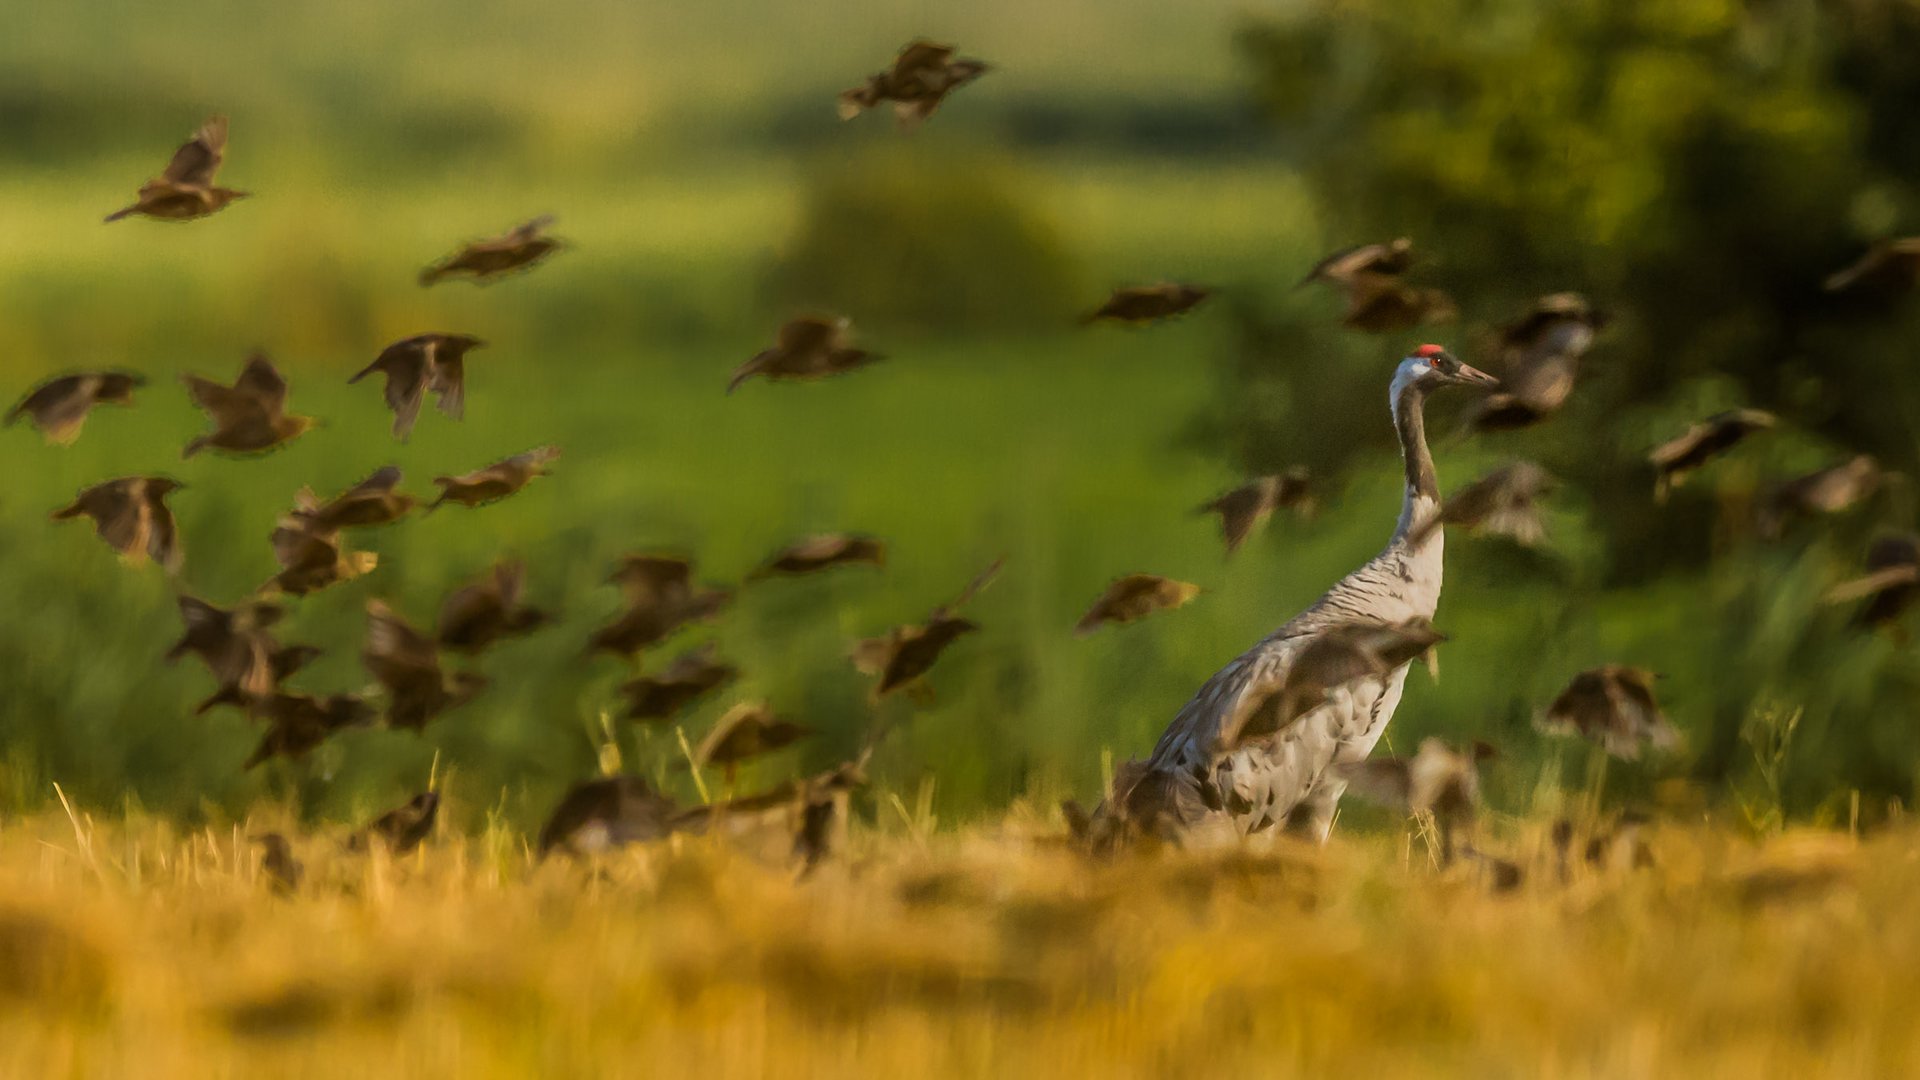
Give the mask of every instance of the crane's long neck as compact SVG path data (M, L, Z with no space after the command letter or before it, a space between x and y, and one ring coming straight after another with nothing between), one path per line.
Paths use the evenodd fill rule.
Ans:
M1426 440L1424 420L1425 391L1411 378L1403 376L1393 380L1390 399L1395 427L1400 440L1405 474L1405 489L1402 508L1394 535L1395 540L1404 537L1417 521L1434 512L1439 502L1439 492L1433 460Z

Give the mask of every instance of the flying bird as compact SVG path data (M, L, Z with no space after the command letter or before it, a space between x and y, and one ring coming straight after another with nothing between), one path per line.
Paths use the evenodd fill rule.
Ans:
M449 501L472 508L497 501L517 492L537 477L550 475L549 464L560 456L559 447L543 446L505 459L475 471L457 476L438 476L432 482L441 488L440 496L426 508L432 510Z
M1920 537L1912 534L1896 534L1879 537L1869 546L1864 576L1834 587L1823 597L1828 604L1868 601L1857 618L1862 625L1877 627L1889 624L1900 617L1920 595Z
M1891 293L1912 291L1920 281L1920 237L1906 237L1875 243L1857 262L1830 275L1824 282L1825 291L1836 293L1862 289Z
M363 575L378 567L378 556L375 552L349 550L337 531L317 526L311 516L319 507L309 492L302 492L293 511L281 518L270 536L275 559L281 570L263 586L263 591L277 590L295 596L301 596Z
M1327 771L1330 765L1364 760L1384 732L1400 699L1408 665L1418 653L1419 636L1395 649L1360 650L1365 675L1330 687L1315 658L1321 650L1350 654L1350 642L1336 640L1310 651L1317 641L1348 636L1354 622L1389 628L1427 626L1437 606L1442 582L1443 533L1413 544L1412 530L1440 508L1440 492L1425 434L1424 407L1430 394L1455 386L1489 388L1496 380L1461 362L1436 345L1422 345L1398 364L1389 388L1391 415L1402 449L1406 484L1398 521L1384 551L1331 588L1319 600L1211 677L1175 717L1147 759L1116 771L1112 790L1091 823L1102 836L1182 839L1197 830L1227 829L1241 834L1279 825L1317 840L1327 838L1344 784ZM1255 734L1270 722L1271 734Z
M489 682L481 674L444 670L432 640L409 624L380 599L367 601L368 634L362 658L366 668L388 693L387 722L390 728L420 731L437 715L466 703Z
M231 704L247 710L274 693L282 682L319 656L322 650L308 645L281 646L269 630L281 620L285 611L276 604L256 600L225 609L183 593L176 600L185 630L163 658L170 665L189 653L200 658L217 681L216 692L196 706L195 715L203 714L222 704Z
M48 444L69 445L77 439L91 409L98 404L131 405L133 391L147 384L144 375L123 372L86 372L64 375L41 383L7 413L2 423L9 427L24 417L39 431Z
M256 748L242 766L248 771L276 756L297 760L303 758L337 732L370 724L377 711L354 694L335 694L322 698L310 695L277 692L259 704L255 713L267 721L268 727Z
M885 635L858 641L850 652L856 670L877 679L871 695L876 702L898 690L917 685L943 653L962 636L980 630L978 624L959 615L958 611L995 580L1005 562L998 558L978 575L951 601L934 608L925 623L897 626Z
M1476 742L1468 751L1457 751L1439 739L1426 738L1411 758L1383 757L1331 766L1336 779L1345 782L1356 796L1409 815L1431 815L1440 834L1442 866L1453 862L1456 832L1471 825L1480 805L1479 763L1495 755L1490 745Z
M1106 623L1120 625L1136 621L1158 611L1178 609L1198 596L1201 590L1198 585L1149 574L1136 573L1127 575L1112 582L1077 623L1074 632L1082 637L1090 634Z
M1775 415L1756 409L1736 409L1717 414L1690 426L1686 432L1654 448L1647 456L1656 473L1656 499L1663 502L1671 488L1681 485L1691 473L1754 434L1774 427L1778 423Z
M349 843L349 850L360 850L370 847L376 840L384 844L393 855L404 855L415 849L432 833L440 804L440 796L431 790L415 796L406 803L382 815L352 837Z
M696 701L738 678L739 668L716 658L711 643L681 653L657 676L641 676L628 681L619 689L629 703L624 718L640 721L669 721Z
M624 775L596 779L577 784L560 800L539 833L537 847L542 859L557 850L576 855L595 855L626 845L664 838L673 831L671 821L679 809L671 799L658 793L641 777Z
M1400 237L1387 242L1358 245L1333 252L1311 268L1295 287L1300 288L1316 281L1349 287L1364 274L1379 277L1394 277L1402 274L1414 264L1413 246L1410 238Z
M1445 501L1437 512L1414 531L1414 542L1420 542L1433 532L1447 526L1457 526L1508 537L1525 546L1537 546L1545 537L1545 528L1537 504L1556 487L1556 480L1545 470L1534 463L1522 461L1498 469L1456 492Z
M412 496L395 490L403 475L398 467L390 465L378 469L366 479L327 502L321 504L308 490L301 499L303 504L311 504L311 509L296 509L295 513L314 529L323 532L333 532L349 528L369 527L390 524L402 518L416 506L418 501Z
M822 533L803 538L773 554L748 577L760 578L778 575L799 575L812 573L843 565L866 564L881 566L885 564L886 550L884 542L876 538L843 533Z
M813 734L813 729L777 716L765 702L747 702L734 706L720 718L695 749L694 762L702 767L722 767L730 783L739 764L750 759L781 750Z
M518 226L502 236L467 243L453 254L423 270L418 278L422 287L430 286L448 277L463 276L482 284L509 273L530 268L565 246L564 242L546 234L556 220L550 215L543 215Z
M285 413L288 385L283 376L263 354L256 352L248 359L234 385L230 387L190 373L182 378L194 403L211 417L215 430L189 442L182 455L189 458L207 448L233 453L257 453L274 449L309 430L316 423L313 418Z
M438 641L440 648L471 655L481 653L500 639L525 635L552 621L552 614L521 602L525 579L525 563L502 560L480 581L459 587L447 596L439 612Z
M1501 391L1488 395L1471 414L1468 424L1479 431L1511 430L1529 426L1557 412L1571 396L1579 364L1610 317L1594 309L1583 295L1569 292L1542 296L1525 316L1501 328L1494 350L1505 375Z
M838 113L843 120L850 120L883 102L892 102L897 120L902 128L910 128L927 119L951 93L988 71L988 64L975 59L955 57L955 47L917 38L902 49L889 69L869 77L860 85L841 93L837 100Z
M173 516L164 499L184 484L162 476L122 477L83 489L72 504L50 515L57 521L83 516L93 519L98 536L129 562L138 563L149 557L173 574L178 572L184 555Z
M269 639L270 648L267 657L268 688L265 697L277 692L286 680L310 664L326 651L322 648L306 644L281 645ZM193 714L201 716L222 705L231 705L251 714L264 696L250 691L240 682L227 682L218 687L215 692L197 704Z
M210 215L249 193L218 186L213 181L224 159L229 123L225 116L215 116L207 121L191 138L178 149L161 175L142 184L135 203L107 216L104 221L112 222L137 214L163 220L184 221Z
M608 583L619 585L626 597L626 610L612 623L595 632L589 643L589 653L604 651L627 657L662 641L687 623L713 618L731 602L731 593L721 589L695 587L692 578L693 562L676 556L648 554L632 554L622 557Z
M478 338L464 334L436 332L415 335L387 346L374 361L347 380L351 385L376 372L385 377L384 397L394 416L392 435L404 441L415 425L424 397L432 392L442 413L456 420L464 417L464 359L467 353L486 344Z
M1436 288L1405 285L1393 277L1370 273L1355 276L1349 286L1349 305L1342 324L1349 329L1373 333L1389 333L1410 330L1424 325L1448 322L1457 317L1458 309L1449 294Z
M1759 527L1762 534L1770 538L1781 537L1791 519L1801 516L1828 515L1842 512L1875 494L1887 478L1887 474L1872 456L1858 455L1849 460L1776 485L1764 495L1759 516Z
M1082 322L1087 325L1101 320L1139 325L1174 317L1190 311L1209 298L1213 290L1195 285L1165 282L1159 284L1117 288L1103 306L1083 317Z
M806 316L788 320L778 330L774 347L758 353L733 372L727 388L729 394L756 375L771 380L812 380L853 371L879 362L883 356L850 345L851 321L843 317L833 318Z
M1663 751L1678 746L1680 736L1661 710L1653 691L1654 672L1613 663L1579 673L1553 701L1537 724L1547 734L1576 735L1600 745L1609 755L1626 760L1636 760L1646 745Z
M1310 472L1303 466L1296 466L1280 474L1261 476L1204 504L1195 511L1201 514L1220 514L1222 535L1229 557L1278 509L1291 507L1302 513L1310 512L1312 505Z

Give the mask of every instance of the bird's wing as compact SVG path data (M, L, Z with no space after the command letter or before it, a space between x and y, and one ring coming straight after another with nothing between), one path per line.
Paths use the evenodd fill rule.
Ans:
M343 493L338 501L354 497L362 497L389 492L398 484L402 477L401 469L394 465L388 465L377 470L366 479Z
M811 316L803 316L789 320L780 327L777 336L777 343L782 352L809 352L829 349L837 345L850 324L846 318L831 319Z
M368 602L368 633L365 651L369 658L379 658L397 666L416 667L438 667L433 643L383 603L377 600Z
M436 347L429 365L428 389L437 395L439 409L446 415L457 420L464 417L464 360L458 352Z
M228 122L225 116L215 116L207 121L191 138L178 149L162 174L164 180L180 185L203 187L210 186L223 160L227 136Z
M262 408L258 399L234 387L229 387L197 375L187 374L181 377L192 401L212 418L219 427L233 426L260 415Z
M555 223L556 219L553 214L544 214L515 227L504 239L519 243L527 243L540 238L543 233Z
M387 347L362 375L373 370L380 370L385 376L384 399L395 415L393 434L398 438L406 438L414 425L429 381L429 361L418 339L407 339Z
M288 391L288 384L276 367L262 354L254 353L248 360L234 386L235 390L252 398L269 414L278 415L283 408Z

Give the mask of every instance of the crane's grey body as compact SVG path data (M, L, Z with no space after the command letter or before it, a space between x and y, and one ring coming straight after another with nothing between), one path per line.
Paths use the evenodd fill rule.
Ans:
M1319 600L1210 678L1174 719L1132 783L1155 790L1161 829L1171 826L1185 832L1230 827L1234 833L1254 832L1279 824L1316 839L1326 838L1345 783L1330 773L1330 765L1364 760L1380 740L1401 698L1408 666L1337 687L1322 704L1277 731L1223 752L1218 738L1225 726L1285 682L1289 667L1316 635L1331 626L1358 621L1392 624L1412 619L1430 620L1436 611L1442 583L1444 533L1435 529L1416 545L1408 539L1415 526L1438 511L1437 482L1424 436L1423 405L1428 390L1449 383L1489 383L1493 380L1434 350L1399 365L1389 395L1402 446L1408 482L1397 527L1385 550L1332 587ZM1442 372L1439 356L1452 366Z

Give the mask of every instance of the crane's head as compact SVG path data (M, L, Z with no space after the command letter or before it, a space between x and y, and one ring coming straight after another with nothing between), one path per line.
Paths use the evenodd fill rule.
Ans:
M1417 387L1424 391L1451 385L1475 386L1490 389L1499 385L1499 380L1471 366L1461 362L1440 345L1423 343L1399 364L1394 381L1396 389L1408 386Z

